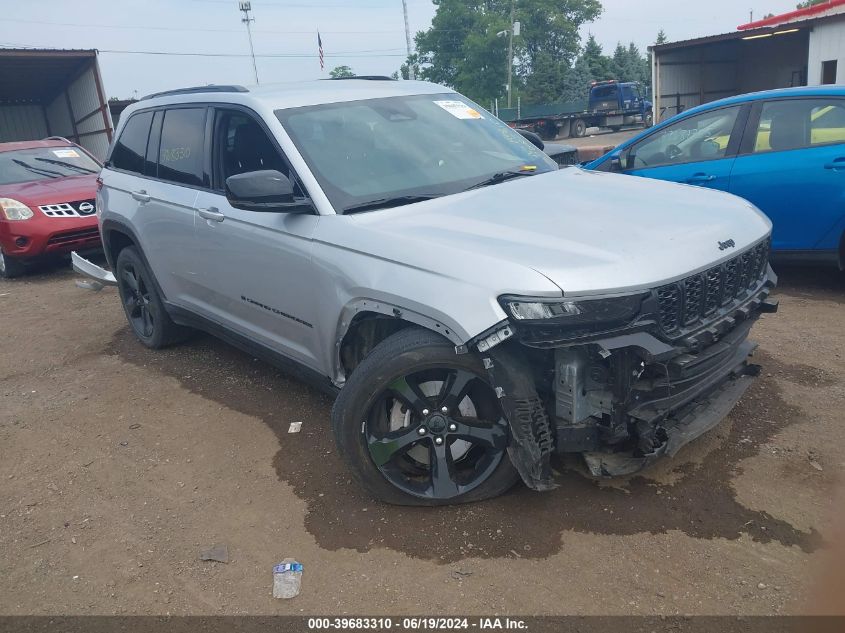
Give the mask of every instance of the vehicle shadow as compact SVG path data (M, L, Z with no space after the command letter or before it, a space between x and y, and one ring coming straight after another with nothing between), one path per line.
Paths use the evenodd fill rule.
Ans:
M559 488L549 493L535 493L520 484L504 497L476 504L436 508L391 507L371 499L351 480L348 469L336 453L330 425L331 399L284 373L209 336L199 335L181 347L153 352L140 345L126 327L114 337L109 350L123 360L175 378L189 391L214 401L226 408L261 419L277 436L280 447L272 463L278 475L308 504L305 526L322 548L367 551L373 548L389 548L411 556L448 563L471 557L542 558L560 551L564 531L615 535L660 534L675 530L699 539L737 539L744 534L761 543L776 542L811 552L823 544L817 531L805 532L765 512L750 509L737 502L731 482L744 459L757 455L758 449L780 431L803 418L800 410L784 401L774 377L816 387L839 381L812 367L786 366L763 354L767 373L752 386L726 422L710 433L720 434L721 446L707 454L698 465L677 457L671 484L655 481L647 472L608 486L586 476L583 470L560 464ZM290 422L303 421L301 433L288 434Z
M778 287L776 292L793 296L807 296L811 295L815 298L845 303L845 272L841 271L834 267L828 266L824 267L775 264L773 268L778 276Z

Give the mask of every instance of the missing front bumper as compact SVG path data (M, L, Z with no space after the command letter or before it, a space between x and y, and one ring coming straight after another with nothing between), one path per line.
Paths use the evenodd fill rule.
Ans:
M730 412L753 382L753 375L756 371L756 366L749 365L745 374L724 383L705 398L692 403L675 417L668 418L661 426L666 432L667 438L662 445L649 454L638 455L633 452L591 452L582 454L592 475L599 477L613 477L631 475L643 469L664 456L674 456L682 447L696 439L719 424Z
M71 253L72 266L75 271L93 280L93 284L90 285L91 289L99 290L104 286L117 286L117 281L113 273L108 271L84 258L75 251ZM99 288L94 285L99 283Z

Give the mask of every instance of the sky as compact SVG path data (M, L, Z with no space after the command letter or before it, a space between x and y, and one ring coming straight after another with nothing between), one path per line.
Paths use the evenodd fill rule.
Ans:
M247 34L235 0L0 0L0 46L26 46L56 48L99 48L103 78L108 97L126 98L172 88L213 83L255 84ZM253 36L260 83L271 83L320 78L336 65L347 65L360 74L391 74L406 58L402 0L252 0ZM751 10L757 19L768 13L781 13L795 8L796 0L708 0L704 3L678 0L603 0L604 12L596 22L583 26L582 35L592 33L609 54L618 42L635 42L643 51L654 39L662 27L671 41L732 31L749 20ZM407 0L412 33L427 28L436 10L430 0ZM317 56L317 29L321 32L326 60L326 70L321 72ZM179 53L183 55L142 54L138 52Z

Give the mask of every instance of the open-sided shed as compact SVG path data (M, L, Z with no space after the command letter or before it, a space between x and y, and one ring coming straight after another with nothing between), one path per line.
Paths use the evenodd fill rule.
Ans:
M100 158L104 157L112 137L113 127L99 67L96 50L4 49L0 49L0 142L40 139L51 136L63 136L78 143Z
M806 85L807 79L809 33L807 28L791 29L786 30L766 29L765 33L751 32L739 32L655 46L653 52L654 120L659 121L695 106L727 97L761 90Z
M722 98L762 90L839 82L845 71L845 0L829 0L821 3L740 26L735 32L652 46L652 68L655 111L653 120L658 121L695 106Z

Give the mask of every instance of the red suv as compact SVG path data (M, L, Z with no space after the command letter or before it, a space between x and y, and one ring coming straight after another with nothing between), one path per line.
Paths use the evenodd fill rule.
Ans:
M53 138L39 141L0 143L0 277L14 277L24 272L26 262L47 257L64 255L73 250L79 251L101 247L95 205L98 173L102 165L84 149L64 139Z

